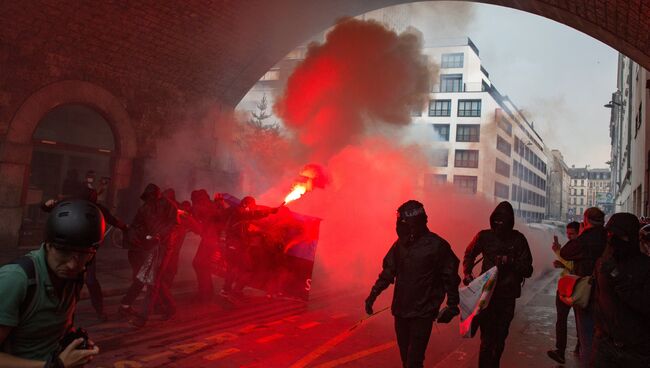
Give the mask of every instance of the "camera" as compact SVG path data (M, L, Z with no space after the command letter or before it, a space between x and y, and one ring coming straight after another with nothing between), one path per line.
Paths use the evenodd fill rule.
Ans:
M83 338L83 342L76 348L80 350L93 349L94 345L89 339L88 334L86 330L82 328L77 328L76 330L72 330L64 335L60 342L60 350L63 351L67 347L75 340L79 338Z

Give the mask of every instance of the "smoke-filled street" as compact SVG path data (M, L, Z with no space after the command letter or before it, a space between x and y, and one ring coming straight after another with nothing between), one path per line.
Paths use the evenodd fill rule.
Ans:
M389 311L382 312L349 331L364 315L362 308L363 293L352 290L327 289L313 292L309 303L285 300L268 300L264 295L248 296L245 302L236 309L224 301L207 306L193 305L172 321L152 323L147 330L132 330L125 321L96 324L87 303L82 302L80 323L89 322L89 330L102 348L102 354L92 363L98 367L110 368L145 367L225 367L395 367L400 365L399 354L394 340L393 321ZM544 347L552 343L553 337L549 330L554 324L554 299L555 277L546 275L527 284L528 290L520 300L503 361L505 367L526 366L532 368L550 366L544 358ZM476 365L479 339L460 339L456 323L434 326L424 367L471 367ZM178 303L192 303L187 294L180 294ZM386 297L376 302L379 308L386 306L390 299ZM565 367L576 367L574 361L570 356Z
M0 368L332 368L336 367L471 368L650 368L650 13L650 2L637 0L523 1L302 0L244 1L5 1L0 1L0 357Z

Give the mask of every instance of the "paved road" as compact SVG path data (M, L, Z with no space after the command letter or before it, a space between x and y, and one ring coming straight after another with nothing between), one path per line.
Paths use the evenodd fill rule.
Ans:
M86 302L81 303L78 323L87 327L101 349L101 353L91 366L107 368L154 367L292 367L400 367L399 356L395 342L390 312L381 313L350 330L363 316L362 307L365 291L316 290L308 303L289 300L273 300L252 291L237 306L223 301L208 305L193 304L189 294L179 294L179 299L183 312L172 321L152 321L146 328L138 330L132 328L124 321L114 320L97 325ZM545 275L537 280L527 283L524 294L518 303L518 309L501 367L556 367L546 356L546 351L553 346L555 315L554 298L555 286L555 275ZM427 354L426 367L475 367L479 339L460 339L456 320L448 325L437 325L433 330ZM377 310L389 304L390 293L384 293L376 303ZM570 347L576 341L570 332ZM571 359L565 367L573 367L574 363Z

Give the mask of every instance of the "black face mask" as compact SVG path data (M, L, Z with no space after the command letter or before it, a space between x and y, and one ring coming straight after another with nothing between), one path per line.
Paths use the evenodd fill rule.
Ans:
M406 240L410 239L411 235L411 228L408 223L407 223L399 218L398 218L396 222L396 231L397 235L400 240Z
M613 254L614 258L619 259L627 258L632 255L640 251L637 246L635 248L631 241L627 241L615 235L610 238L609 243L613 250Z

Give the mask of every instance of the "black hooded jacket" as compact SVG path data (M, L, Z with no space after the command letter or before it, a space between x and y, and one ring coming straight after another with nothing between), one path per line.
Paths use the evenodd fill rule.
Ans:
M594 274L595 287L592 296L595 306L595 333L597 337L608 339L621 347L624 351L636 352L645 356L650 356L650 258L644 255L639 251L633 256L622 259L617 259L612 255L612 251L609 247L597 262Z
M483 255L481 274L497 265L497 256L507 256L509 261L507 265L499 267L496 286L492 298L518 298L521 294L521 285L524 279L531 277L533 270L532 257L527 240L523 234L514 229L514 210L509 202L503 201L497 205L490 218L491 229L480 231L470 243L466 250L463 262L463 270L465 275L471 274L476 259L479 254ZM500 228L495 222L499 220L504 221Z
M148 184L140 198L145 202L139 208L130 228L134 232L131 238L134 239L131 246L136 248L145 243L146 236L158 237L165 244L169 239L171 234L178 222L178 212L173 203L166 198L161 196L159 188L154 184Z
M393 244L383 260L383 268L371 292L377 295L394 282L395 286L392 304L392 311L393 315L404 318L431 318L437 316L441 304L447 294L447 305L457 307L459 303L459 297L458 288L460 281L458 274L459 261L446 241L434 233L428 231L412 242L397 241Z

